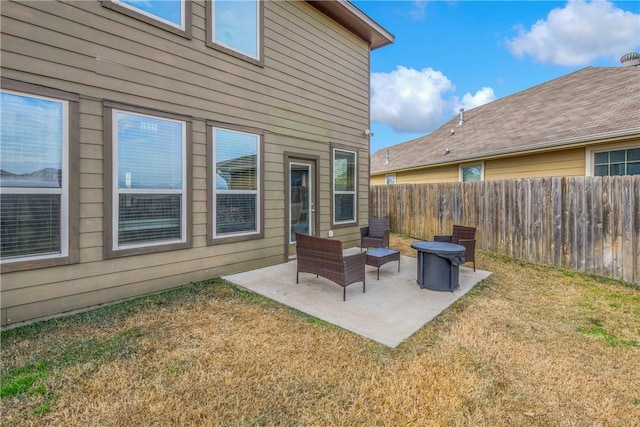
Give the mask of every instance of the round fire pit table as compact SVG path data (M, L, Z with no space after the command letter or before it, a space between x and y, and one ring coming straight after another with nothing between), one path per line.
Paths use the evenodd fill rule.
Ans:
M425 288L435 290L444 290L452 292L459 287L459 265L465 263L465 247L455 244L444 242L421 241L412 243L411 247L417 250L417 282L421 288Z

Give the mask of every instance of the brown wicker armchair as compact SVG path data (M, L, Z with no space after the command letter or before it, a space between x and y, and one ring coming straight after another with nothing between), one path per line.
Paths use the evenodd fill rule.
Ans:
M365 273L366 253L358 253L351 255L343 255L342 241L337 240L333 240L296 233L296 246L297 266L296 283L299 283L299 273L303 272L315 274L323 277L343 287L343 301L346 301L346 288L350 283L362 282L363 286L363 294L365 291Z
M475 237L476 231L476 227L471 227L458 225L454 225L452 235L438 235L434 236L434 241L448 242L458 244L465 247L465 258L466 262L473 262L474 271L476 271L475 258L475 246L476 242Z
M389 247L389 235L390 231L389 222L389 218L369 218L369 226L363 227L360 229L361 233L361 242L360 246L362 251L363 248L385 248Z

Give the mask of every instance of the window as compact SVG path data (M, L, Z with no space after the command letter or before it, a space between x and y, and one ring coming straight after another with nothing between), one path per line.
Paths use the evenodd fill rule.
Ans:
M640 173L640 148L630 148L628 149L622 149L613 151L599 152L594 153L594 176L636 175Z
M0 137L0 213L1 227L0 256L3 272L77 262L77 206L70 207L70 198L77 198L77 176L72 176L70 162L77 162L77 133L78 97L72 94L19 82L3 79L0 94L1 128Z
M258 0L245 0L241 1L229 0L213 0L207 3L208 10L207 15L210 19L208 26L207 44L212 47L226 52L262 66L262 20L263 2Z
M262 149L261 136L256 132L209 126L209 149L211 160L209 183L211 197L210 220L209 244L213 244L222 240L231 241L262 237L261 189L262 183Z
M356 221L356 173L357 169L356 160L356 152L344 150L333 148L333 224L351 223Z
M105 204L111 206L108 227L105 227L108 257L190 247L190 172L190 122L180 118L147 114L141 109L120 109L107 106L105 110L105 131L109 141L105 141L105 146L110 146L110 158L106 158L107 166L111 171L109 178L110 199Z
M191 38L191 0L102 0L104 6L148 23L170 31Z
M387 186L388 185L392 185L396 183L396 174L394 173L390 174L386 174L385 178Z
M483 168L483 164L475 164L471 165L466 165L460 166L460 182L473 182L480 181L484 180Z

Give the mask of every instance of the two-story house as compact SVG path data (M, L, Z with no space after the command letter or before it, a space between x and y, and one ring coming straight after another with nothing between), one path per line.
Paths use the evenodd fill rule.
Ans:
M360 223L367 221L369 177L369 99L370 51L393 42L393 36L348 1L143 1L125 0L1 2L1 86L1 324L5 326L132 297L230 273L288 261L295 253L294 231L337 238L349 246L358 243Z

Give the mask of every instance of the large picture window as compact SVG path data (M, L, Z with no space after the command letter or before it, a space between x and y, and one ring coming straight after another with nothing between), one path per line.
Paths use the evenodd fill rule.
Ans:
M0 147L0 184L2 188L1 204L2 220L2 260L35 256L57 256L66 254L67 246L65 218L68 199L66 190L68 181L67 143L68 139L68 107L65 101L1 91L2 129Z
M119 109L108 109L111 120L111 201L111 235L109 236L111 255L116 255L118 251L149 252L157 250L159 246L167 249L188 247L189 196L188 185L188 125L187 121Z
M101 0L104 6L162 28L191 38L191 0Z
M241 1L229 0L213 0L207 3L209 20L208 27L208 44L212 47L219 49L256 63L261 63L262 51L262 14L263 2L258 0L245 0Z
M636 148L622 149L611 151L598 152L594 153L594 176L640 175L640 147Z
M211 164L209 179L212 199L211 208L211 239L254 237L261 236L261 139L260 135L243 131L214 127L210 127L210 142Z
M332 161L333 167L333 223L338 224L351 223L356 222L356 208L357 204L356 195L357 182L356 181L357 165L356 152L344 150L334 148Z
M26 268L70 263L78 260L71 257L71 218L77 220L70 209L70 152L76 153L77 141L71 141L71 133L77 136L77 132L71 130L71 122L77 119L77 96L67 95L71 100L7 90L7 86L31 88L32 85L3 80L3 88L0 92L1 125L0 130L0 215L1 227L0 256L4 271L22 269L19 265L21 261L32 264ZM49 90L53 94L59 91ZM77 238L75 231L73 238Z

